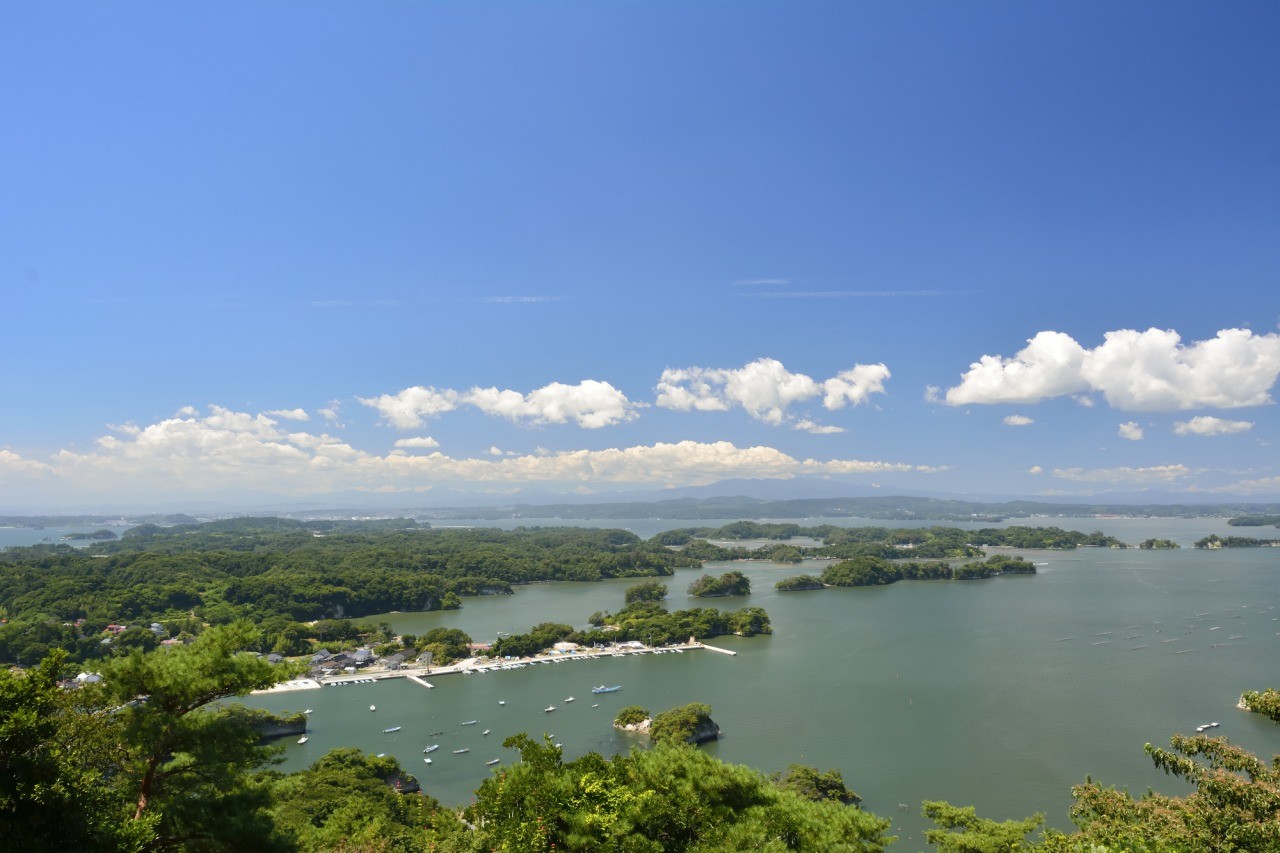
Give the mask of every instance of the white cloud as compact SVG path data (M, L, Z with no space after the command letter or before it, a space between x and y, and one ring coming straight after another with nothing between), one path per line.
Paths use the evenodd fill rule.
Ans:
M844 433L846 429L832 425L822 425L807 419L802 419L793 424L793 428L800 431L804 431L813 434L835 434Z
M778 360L762 358L736 369L708 368L696 367L664 370L656 388L656 406L679 410L724 411L738 405L756 419L773 424L783 424L792 405L823 395L825 408L832 410L866 402L871 393L884 393L883 383L890 375L884 364L857 365L820 384L805 374L789 372Z
M1280 476L1246 480L1206 489L1202 491L1216 493L1241 494L1269 494L1280 493Z
M1132 484L1155 483L1169 483L1189 475L1193 472L1183 464L1138 468L1124 467L1093 469L1074 468L1054 469L1052 473L1055 477L1078 482L1103 482Z
M1118 425L1118 435L1126 440L1137 441L1144 439L1144 432L1142 427L1135 420Z
M1036 423L1033 419L1029 417L1021 415L1008 415L1003 420L1003 424L1010 426L1026 426Z
M1075 395L1071 398L1079 405L1085 408L1093 408L1095 405L1095 400L1091 397L1082 394L1080 395Z
M1043 468L1039 464L1028 469L1028 473L1034 475L1039 475L1043 473Z
M872 393L884 393L884 381L890 377L890 370L882 363L868 365L860 364L823 382L824 398L823 405L830 410L842 408L846 405L859 405L866 402Z
M363 404L377 409L383 418L399 429L412 429L422 427L426 420L456 409L459 401L457 392L449 389L438 390L433 387L414 386L393 394L383 394L375 398L356 398Z
M1194 435L1207 436L1239 433L1252 429L1253 423L1246 421L1236 421L1223 419L1211 416L1197 416L1188 421L1175 423L1173 430L1179 436Z
M510 390L501 391L496 388L475 388L461 396L461 400L487 413L504 417L513 421L525 421L536 424L573 422L582 428L593 429L616 424L635 418L634 406L623 393L608 383L594 380L585 380L576 385L553 383L524 395Z
M399 439L394 442L394 446L398 448L436 448L440 446L439 442L430 436L424 436Z
M339 420L341 412L341 402L337 400L331 400L326 406L317 410L324 420L331 423L335 423ZM194 409L190 414L195 414Z
M526 394L517 391L475 387L465 392L431 387L415 386L393 394L383 394L375 398L357 398L363 404L377 409L384 419L400 430L419 428L429 419L468 405L488 414L519 422L538 424L573 422L582 427L591 429L617 424L634 418L636 405L630 402L623 393L606 382L586 380L576 385L553 383Z
M269 416L291 420L300 421L309 421L309 415L303 408L296 408L287 410L270 410L264 413Z
M1245 329L1221 329L1215 338L1183 346L1177 332L1150 328L1144 332L1122 330L1105 333L1103 344L1088 351L1066 334L1043 330L1012 358L985 355L962 376L960 384L946 391L946 402L951 405L1002 403L1031 403L1058 396L1100 392L1113 408L1136 411L1170 411L1204 407L1231 408L1270 404L1269 390L1280 373L1280 334L1256 335Z
M431 452L409 454L397 449L384 456L364 451L330 435L287 431L271 418L212 406L207 413L183 414L129 432L101 437L92 451L81 453L63 450L46 463L27 460L9 450L0 451L0 475L35 479L46 491L63 488L80 498L92 495L203 493L229 490L293 494L316 494L340 490L419 491L442 484L488 487L541 483L575 486L621 483L669 485L701 485L728 478L791 477L802 474L835 474L893 472L929 473L943 469L909 463L850 459L800 459L768 446L740 447L725 441L707 443L688 441L596 450L538 451L531 454L455 459L427 447L420 438L403 440Z

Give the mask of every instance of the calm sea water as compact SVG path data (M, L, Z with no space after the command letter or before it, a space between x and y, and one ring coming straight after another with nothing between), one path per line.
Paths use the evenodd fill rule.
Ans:
M1046 810L1051 825L1069 829L1070 787L1089 775L1111 785L1182 793L1184 787L1155 770L1141 748L1209 721L1221 722L1217 732L1265 756L1280 752L1280 727L1233 708L1241 691L1280 685L1280 549L1152 552L1084 549L1073 552L1017 551L1040 565L1038 575L965 582L901 582L888 587L776 593L774 581L797 572L819 573L825 564L735 563L753 582L751 597L710 602L718 607L764 606L774 620L773 636L713 640L740 653L734 658L706 651L542 665L511 672L432 678L432 691L405 680L251 698L251 704L276 710L313 709L307 745L288 744L283 769L301 768L336 746L393 754L443 803L462 804L491 769L487 759L514 760L500 741L512 733L551 734L570 758L592 750L614 754L640 742L610 728L616 709L634 703L659 711L691 701L709 702L725 737L704 749L723 759L773 772L795 762L838 768L869 810L893 819L902 850L923 849L919 802L932 798L973 805L986 817L1005 819ZM398 631L418 634L437 626L461 627L480 641L545 620L582 625L593 610L619 610L629 580L529 585L512 595L468 599L460 612L384 614ZM1131 544L1153 536L1189 544L1210 533L1240 532L1215 519L1086 519L1025 521L1113 533ZM667 581L671 609L708 604L688 598L684 589L700 572L685 569ZM619 520L643 537L688 522ZM594 697L589 688L600 683L624 685L618 693ZM431 742L442 744L427 767L420 751Z

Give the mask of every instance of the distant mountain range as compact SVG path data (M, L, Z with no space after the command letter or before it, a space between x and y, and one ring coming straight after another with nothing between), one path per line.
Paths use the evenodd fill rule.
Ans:
M12 514L0 516L0 524L99 524L122 519L132 523L153 522L164 524L241 515L316 518L413 516L422 519L487 519L554 518L577 519L645 518L671 519L860 517L873 519L990 520L1035 516L1087 516L1091 515L1185 517L1280 513L1280 496L1218 495L1212 504L1202 495L1157 492L1109 493L1088 498L1047 500L1024 496L974 493L954 494L882 488L830 478L799 477L790 479L732 479L704 486L570 495L541 488L504 496L463 491L431 491L431 505L422 505L423 495L342 492L295 501L267 500L188 501L160 507L81 507L65 513L38 511L28 514L13 506L3 508Z

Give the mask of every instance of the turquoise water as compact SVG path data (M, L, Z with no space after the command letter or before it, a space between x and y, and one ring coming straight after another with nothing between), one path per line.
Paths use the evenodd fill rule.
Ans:
M285 770L304 766L335 746L351 746L394 755L442 802L462 804L491 769L484 761L513 758L500 741L514 732L552 733L570 758L594 750L612 754L638 742L609 726L618 707L636 703L658 711L693 700L711 703L725 738L704 748L723 759L775 772L793 761L839 770L871 811L893 818L902 850L922 849L919 802L930 798L975 805L985 817L1004 819L1046 810L1051 825L1069 828L1070 787L1089 775L1108 784L1181 793L1180 784L1155 770L1141 748L1210 721L1222 722L1216 732L1266 756L1280 751L1280 727L1233 708L1241 690L1280 685L1280 549L1152 552L1084 549L1073 552L1017 552L1040 564L1039 575L964 582L900 582L889 587L777 593L772 583L790 574L821 572L823 562L784 567L765 562L732 564L752 579L751 597L713 601L713 607L764 606L776 630L770 637L716 639L714 643L740 652L736 658L705 651L546 665L484 675L435 677L433 691L404 680L251 698L251 704L278 710L313 708L307 745L287 744ZM546 620L582 625L593 610L619 609L630 579L597 583L533 584L512 595L468 599L461 611L383 615L401 632L420 633L437 626L459 626L481 641ZM1155 535L1188 545L1208 533L1233 531L1218 519L1086 519L1038 522L1112 533L1132 543ZM670 609L701 605L683 592L699 571L683 570L668 582ZM687 523L646 521L641 536ZM619 693L593 697L591 685L623 684ZM430 768L422 762L422 747L439 742Z

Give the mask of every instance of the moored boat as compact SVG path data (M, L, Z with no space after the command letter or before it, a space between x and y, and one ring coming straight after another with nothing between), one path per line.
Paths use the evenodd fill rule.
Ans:
M392 733L400 731L402 727L400 726L393 726L383 730L383 733Z
M552 712L556 710L556 707L553 705L549 705L548 707L544 709L544 712Z
M435 751L439 748L439 744L432 744L425 748L423 751L424 754L428 754Z
M298 739L297 744L305 744L309 739L307 735L303 735Z
M469 752L469 748L463 748L459 749L453 750L453 754L463 754Z
M498 763L499 763L500 759L495 758L486 762L486 765L494 765Z
M621 685L610 686L606 686L602 684L601 686L593 687L591 692L594 694L600 694L616 692L621 689Z

